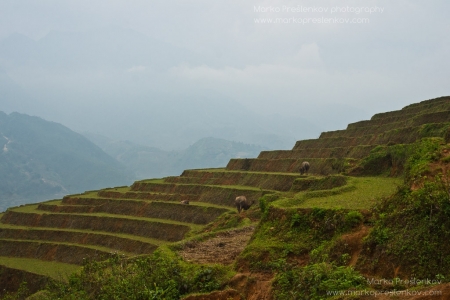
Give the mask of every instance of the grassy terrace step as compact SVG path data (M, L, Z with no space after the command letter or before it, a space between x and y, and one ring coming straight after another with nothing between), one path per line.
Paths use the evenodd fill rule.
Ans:
M411 104L405 107L401 110L394 111L375 114L371 119L373 120L376 119L384 118L387 116L392 116L401 115L405 113L411 113L418 114L422 113L426 111L428 112L432 112L446 110L450 109L450 97L441 97L439 98L422 101L418 103Z
M256 201L264 194L271 191L267 191L257 188L245 186L226 186L190 184L157 183L149 181L137 181L130 187L134 191L148 191L164 193L196 194L200 195L198 201L219 205L234 207L234 199L240 195L244 195L248 198Z
M209 207L193 205L184 205L177 203L153 202L145 201L123 200L91 199L89 202L84 199L82 204L72 201L76 205L68 205L46 204L48 203L39 204L38 209L52 212L75 213L103 213L125 215L150 218L165 219L188 223L201 224L205 225L211 222L220 215L230 210L226 208ZM85 205L87 201L89 204Z
M158 221L149 219L111 216L87 215L69 214L55 213L47 214L9 210L3 216L0 221L1 223L8 224L36 227L68 228L73 229L89 229L95 231L101 231L119 233L123 233L173 242L183 239L185 234L190 230L190 226L186 225L169 223L162 220Z
M390 116L386 116L382 118L373 118L370 120L365 120L348 124L347 129L353 129L359 127L367 127L380 126L386 124L393 126L393 128L409 126L418 126L427 123L431 123L448 122L448 113L450 110L450 104L445 109L439 110L434 109L432 110L424 111L413 113L409 113L405 111L401 114L394 115Z
M65 243L55 243L39 241L15 240L11 239L0 239L0 256L12 257L33 258L48 261L54 261L71 264L81 265L84 259L88 257L95 260L99 260L103 259L110 253L110 249L104 248L104 249L81 246Z
M30 293L34 293L44 288L48 283L48 275L29 271L18 268L15 266L24 267L32 261L39 261L35 260L19 258L23 262L19 263L15 263L14 259L0 257L0 299L4 299L7 293L14 293L19 289L22 282L27 282L27 288ZM61 271L58 275L54 273L55 279L59 279L66 278L69 274L60 267ZM77 265L75 269L80 269ZM50 266L46 266L42 268L49 267Z
M340 175L329 175L331 176L320 177L310 176L296 179L291 189L292 192L296 192L310 190L308 191L321 190L327 190L346 185L348 180L348 177Z
M255 187L268 190L287 191L291 188L292 184L299 175L290 173L267 173L257 172L223 171L191 170L185 170L181 176L173 177L169 177L165 179L165 182L170 183L195 184L216 185L235 185Z
M227 170L242 170L258 172L287 172L298 173L301 163L306 160L310 162L311 166L309 172L312 174L322 174L326 175L340 173L353 166L356 164L357 160L348 158L342 159L331 158L327 159L304 158L300 159L231 159L227 166Z
M380 113L373 115L371 119L353 123L348 124L351 127L360 126L358 125L364 126L369 123L381 125L381 124L398 122L408 120L418 116L423 115L431 114L450 110L450 98L446 97L439 100L434 99L427 103L425 101L407 106L400 110Z
M191 201L197 201L200 195L194 194L183 194L177 193L179 194L159 193L148 192L126 191L117 191L110 189L105 190L101 190L97 192L97 196L106 198L129 199L151 200L166 201L180 201L184 200ZM69 198L73 199L75 196L67 196L63 199ZM81 197L88 197L86 195Z
M62 232L77 232L83 234L96 234L115 237L122 238L126 240L129 240L132 245L134 241L139 241L143 243L159 246L167 243L166 241L145 237L139 236L123 233L112 232L100 231L94 231L89 229L85 230L81 229L75 229L69 228L71 229L48 227L34 227L2 223L0 221L0 228L9 229L17 229L34 230L38 230L57 231L59 235L64 233ZM129 251L123 250L123 251L132 253L134 251Z
M48 229L23 227L14 226L4 227L0 225L0 239L40 240L59 242L65 242L74 244L99 246L118 251L136 254L148 254L154 251L158 246L154 244L134 239L120 237L109 234L76 231Z
M0 266L4 266L12 269L25 271L40 275L47 276L54 279L59 280L65 280L71 274L80 270L80 266L79 265L56 262L57 261L45 261L37 259L26 258L10 257L6 257L0 256Z
M283 198L272 203L274 206L282 208L290 207L303 208L313 208L336 209L340 208L347 209L369 209L379 202L382 197L386 197L392 195L397 189L402 182L402 178L382 177L348 177L346 186L337 187L327 190L320 190L301 192L297 193L293 198Z
M262 151L257 158L260 159L284 159L289 158L293 159L310 158L341 158L345 157L349 158L360 159L368 155L372 149L376 147L376 145L359 145L361 146L348 147L326 148L311 148L307 149L285 150L266 151Z
M376 121L368 120L349 124L347 128L348 129L324 132L320 135L320 138L343 137L357 137L370 134L378 134L395 129L398 129L406 127L416 127L424 124L433 123L439 123L450 122L450 110L447 111L435 112L427 114L422 114L420 115L414 114L403 116L405 120L398 120L400 117L384 119L377 119Z
M356 137L346 137L324 138L305 140L297 141L293 149L323 148L344 147L363 145L379 145L391 143L396 144L403 144L412 143L420 138L427 137L443 137L450 126L450 123L434 123L430 124L427 124L415 127L408 127L392 130L379 134L373 134Z

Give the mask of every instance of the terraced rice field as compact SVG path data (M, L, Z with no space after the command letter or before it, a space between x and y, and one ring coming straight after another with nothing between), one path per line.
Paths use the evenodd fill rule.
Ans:
M111 252L118 252L128 257L149 254L159 246L181 241L198 234L223 215L236 213L234 206L234 198L242 194L257 203L251 209L258 210L258 200L266 194L277 194L272 205L282 208L308 208L312 207L366 209L377 203L380 199L393 193L402 179L382 177L351 177L336 181L329 176L349 172L378 145L409 143L423 137L445 135L450 127L450 98L442 98L409 106L399 111L375 115L371 120L349 124L347 129L323 133L319 139L298 141L292 150L274 151L263 151L256 159L231 159L226 168L195 170L187 170L180 176L138 181L129 187L119 187L87 192L41 203L12 208L0 216L0 265L56 278L77 270L85 258L102 259ZM310 174L301 176L298 172L299 166L305 159L311 163ZM336 183L312 191L311 186L319 186L330 178ZM180 204L182 200L190 201L189 205Z

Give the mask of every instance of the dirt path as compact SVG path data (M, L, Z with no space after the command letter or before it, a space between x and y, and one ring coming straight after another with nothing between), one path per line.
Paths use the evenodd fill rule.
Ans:
M191 241L186 243L183 250L179 251L179 253L186 261L190 261L198 263L218 263L226 265L233 263L235 259L244 249L254 231L254 226L231 230L217 234L216 236L207 240L200 242Z
M216 236L205 241L199 242L192 242L186 243L185 248L178 253L187 261L191 261L199 263L220 263L225 265L233 263L238 255L243 251L254 231L254 227L246 227L220 233ZM212 300L231 299L238 300L242 299L253 300L267 300L271 299L271 286L272 274L256 273L237 273L229 282L229 289L224 291L218 291L207 295L191 296L184 300Z

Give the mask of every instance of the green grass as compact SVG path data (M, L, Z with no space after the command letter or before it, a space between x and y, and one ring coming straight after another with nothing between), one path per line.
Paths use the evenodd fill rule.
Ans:
M254 171L246 171L232 170L228 170L223 168L220 168L216 169L199 169L194 171L201 172L209 172L228 173L236 173L255 174L260 174L279 175L284 175L297 177L301 177L301 175L297 172L274 172Z
M162 181L157 183L159 184L164 185L170 186L168 185L188 186L192 186L192 187L196 186L209 187L227 189L233 189L246 190L261 191L262 189L257 187L238 185L217 185L203 184L183 183L170 183ZM267 191L271 191L269 190L264 190ZM153 183L155 182L150 182Z
M166 203L170 204L177 205L180 203L176 201L151 200L149 200L122 198L107 198L103 197L100 199L104 199L110 201L129 201L136 202L149 203L153 202L162 203ZM229 206L218 205L205 202L194 201L190 201L190 205L192 206L205 207L211 207L225 209L233 211L235 210ZM89 205L77 205L69 204L71 205L64 204L63 205L62 200L50 200L52 201L42 202L42 203L60 206L91 206Z
M278 207L316 208L335 209L339 208L348 209L369 209L374 205L382 198L393 194L402 182L402 179L389 177L350 177L346 186L340 187L325 191L300 192L291 197L282 199L274 202L274 205Z
M130 187L128 186L126 187L121 187L113 188L103 189L103 191L109 191L122 192L126 192L130 191Z
M245 190L262 191L263 189L262 189L258 187L247 186L239 185L203 185L201 186L216 187L227 189L232 189ZM263 190L266 191L271 191L269 190L265 189Z
M49 215L53 214L62 215L66 215L89 216L104 217L120 219L136 220L152 222L168 224L180 225L189 226L193 231L199 230L204 226L191 223L182 222L165 219L150 218L142 217L137 217L128 215L124 215L103 213L67 213L51 212L51 213L44 211L37 210L38 205L36 204L34 205L27 206L16 208L14 208L14 211L24 213L28 213L45 214Z
M130 191L130 187L126 186L127 187L108 188L100 190L86 192L82 194L69 195L69 197L90 198L104 198L98 196L98 192L100 191L119 192L125 193Z
M157 179L148 179L136 181L136 182L143 183L164 183L164 178L159 178Z
M230 211L235 211L235 208L233 207L214 204L208 203L208 202L190 201L190 205L198 206L203 207L212 207L217 208L226 209ZM159 202L172 203L174 202L166 201L157 201Z
M218 172L222 171L226 171L226 168L203 168L205 169L201 168L203 169L188 169L185 171L204 171L211 172L220 171Z
M135 256L135 254L126 252L101 246L94 245L90 244L80 244L64 242L47 241L43 240L30 240L18 239L0 238L0 242L4 241L27 242L33 242L43 244L61 245L92 249L107 253L116 252L120 254L123 254L127 256Z
M168 242L161 240L134 235L127 234L121 233L114 233L102 231L97 231L77 229L52 228L50 227L35 227L23 226L7 224L0 223L0 228L14 229L21 230L48 230L56 232L73 232L93 234L98 234L105 235L114 236L127 239L139 241L152 244L159 246L168 243Z
M95 195L87 195L71 197L72 198L81 198L96 199L117 200L124 200L145 201L166 201L164 200L151 199L147 199L139 198L139 196L138 196L134 198L126 197L119 197L109 198L105 196L100 196L96 193ZM137 195L142 194L165 195L181 195L176 193L175 194L169 193L153 192L149 192L133 191L127 190L125 191L117 191L123 195L124 195L128 192L131 192ZM174 203L177 200L169 200L168 202ZM115 190L111 190L115 192L116 192ZM185 195L187 194L182 194Z
M58 280L66 280L69 275L80 270L82 268L76 265L64 263L43 261L37 259L25 258L4 257L0 256L0 265L15 269L24 270L33 273L51 277L52 278Z
M38 203L40 204L45 204L58 205L62 204L62 200L60 199L56 200L50 200L43 202Z

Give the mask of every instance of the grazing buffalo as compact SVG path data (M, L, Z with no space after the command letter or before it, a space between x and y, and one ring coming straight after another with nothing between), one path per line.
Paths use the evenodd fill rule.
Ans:
M303 175L305 173L307 174L309 170L310 166L309 162L305 161L304 162L303 161L299 170L301 175Z
M250 208L250 207L254 202L254 200L246 200L248 199L244 196L237 196L235 200L235 204L239 214L241 211L242 210L246 210Z
M183 200L179 202L181 203L179 204L189 205L189 201L187 200Z

